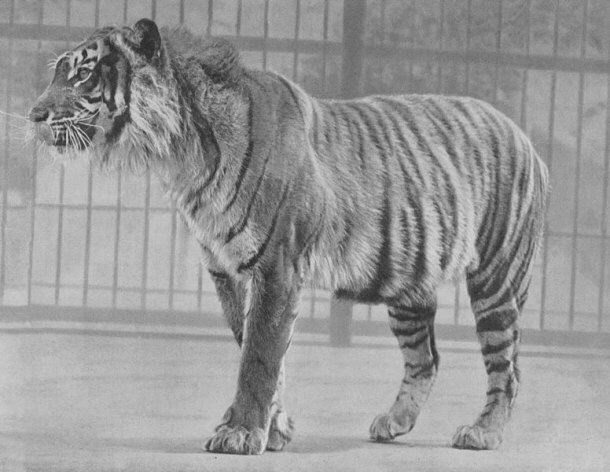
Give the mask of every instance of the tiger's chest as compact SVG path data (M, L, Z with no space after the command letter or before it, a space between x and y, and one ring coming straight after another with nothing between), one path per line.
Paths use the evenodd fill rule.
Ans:
M256 251L256 240L250 228L246 228L237 236L230 239L228 235L233 222L217 212L202 209L195 213L177 204L182 219L189 230L202 249L206 265L223 272L236 276L240 275L240 265L251 257Z

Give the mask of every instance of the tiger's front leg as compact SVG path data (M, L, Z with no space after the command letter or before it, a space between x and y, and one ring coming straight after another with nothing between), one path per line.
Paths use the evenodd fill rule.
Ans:
M289 344L296 315L295 308L301 283L291 264L286 265L280 260L274 267L258 271L253 277L250 307L245 320L242 349L237 391L234 399L212 437L206 442L205 447L210 452L241 454L260 454L267 448L278 450L290 440L282 432L291 432L291 425L286 415L280 411L283 379L280 383L283 367L283 360Z
M218 270L209 270L210 274L214 282L217 294L221 303L224 315L240 348L242 347L245 318L246 311L249 307L250 294L249 283L242 280L237 280L228 274ZM285 384L284 373L284 364L282 364L272 405L273 412L268 434L267 450L280 451L291 441L294 430L293 420L287 415L284 405L283 396Z

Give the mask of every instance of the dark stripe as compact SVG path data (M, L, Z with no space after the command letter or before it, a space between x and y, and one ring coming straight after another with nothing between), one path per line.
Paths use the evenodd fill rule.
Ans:
M376 274L370 288L371 292L377 293L382 289L385 282L392 278L393 274L393 252L391 236L392 220L392 215L390 193L392 189L391 180L389 174L388 154L392 146L391 141L380 124L383 124L383 118L377 110L369 105L366 109L370 112L370 120L366 121L371 131L369 135L376 144L383 167L383 187L382 212L378 224L379 233L381 237L381 244L377 259ZM386 146L383 146L379 140L378 135L383 136L386 142ZM361 117L365 116L360 109Z
M432 362L425 364L415 364L405 363L405 370L407 370L406 374L411 378L418 378L422 376L422 374L430 374L428 375L424 375L425 378L431 377L434 373L434 369L436 366L433 360ZM408 370L413 370L413 372L408 372Z
M326 114L328 115L324 121L323 134L329 151L334 145L333 133L335 117L333 108L329 105L326 109Z
M485 184L485 176L487 172L487 169L483 161L480 148L481 140L479 133L481 126L476 121L460 98L452 101L455 110L461 114L461 119L456 119L455 121L462 134L470 139L471 148L471 152L474 159L475 167L480 174L481 179L480 183L481 189L479 190L483 193ZM464 121L468 126L469 130L463 125Z
M84 96L83 98L87 103L91 104L98 103L102 101L102 97L101 95L96 97Z
M227 273L210 270L208 270L208 271L212 278L220 280L227 280L229 277Z
M429 335L427 331L426 334L423 336L413 341L411 341L408 339L403 340L400 344L400 349L403 350L406 348L411 350L415 350L416 349L425 342L429 339Z
M402 171L405 178L408 177L415 181L418 189L423 190L424 188L424 183L417 161L413 161L413 165L408 171L405 166L405 162L412 160L415 154L407 138L404 133L404 130L406 123L399 123L396 118L397 116L402 118L397 110L393 106L388 110L387 117L392 123L394 128L398 134L400 147L398 146L404 154L403 159L398 159ZM388 105L394 105L395 103L388 100L382 100L380 103ZM412 174L414 174L415 178L414 180Z
M359 121L353 120L351 114L347 113L345 118L348 128L348 132L353 152L354 150L358 156L361 173L366 169L366 153L363 140L363 130Z
M495 362L485 362L486 368L487 375L488 374L499 372L504 372L510 368L511 362L510 360L503 360L505 361Z
M518 314L516 310L509 309L490 313L476 321L476 330L479 334L481 332L500 331L504 331L507 329L517 321Z
M496 162L497 170L496 184L497 188L495 205L493 205L494 211L493 228L488 241L485 241L487 250L482 260L493 259L496 253L501 253L511 233L512 228L508 227L512 207L515 201L520 201L522 196L511 192L501 191L504 185L502 172L502 161L507 160L511 166L509 173L510 183L508 180L506 184L513 183L514 176L518 158L515 151L514 140L514 135L507 131L507 135L503 135L501 138L508 148L505 155L509 159L502 159L503 155L498 153ZM495 121L498 126L500 125L495 116L489 115L490 121Z
M244 158L241 164L232 197L229 200L222 211L224 213L228 211L235 202L252 159L254 143L253 138L253 112L254 105L252 97L249 92L248 127L248 144Z
M412 336L419 333L427 328L427 324L421 323L415 326L405 327L392 327L392 331L395 336Z
M486 395L490 396L502 393L506 393L504 389L496 387L491 389L486 392Z
M485 310L490 311L510 301L517 293L526 274L536 247L535 244L535 238L532 234L531 226L520 227L517 232L518 236L517 240L513 243L508 254L503 254L504 263L498 266L492 275L482 281L482 283L477 285L469 284L468 291L473 301L479 299L484 299L497 294L500 295L496 301ZM516 260L517 253L523 244L529 244L528 250L521 260ZM520 270L508 281L508 274L514 264L520 264ZM531 209L527 216L527 221L532 221Z
M263 180L266 175L266 168L273 150L271 146L266 156L260 173L249 201L245 212L237 225L229 230L226 239L227 243L231 241L236 235L241 233L245 228L249 219L251 211L261 186Z
M312 144L316 152L318 152L318 136L319 132L318 127L319 126L318 109L317 107L312 107L312 116L311 131L310 129L312 140Z
M276 76L289 92L301 116L301 118L303 118L303 114L300 108L300 103L298 98L293 89L293 84L292 84L286 79L280 75L276 75Z
M484 346L481 351L483 356L489 355L492 354L496 354L512 346L514 343L513 339L512 339L505 341L497 345L491 345L489 344Z
M363 137L368 138L376 149L377 153L384 154L384 148L379 140L377 129L378 128L372 119L373 117L366 114L364 104L361 102L345 102L344 105L355 112L355 114L359 117L361 122L364 126L362 129L362 133ZM371 111L370 106L366 110Z
M262 244L259 248L256 254L248 260L239 265L237 271L240 272L247 270L253 267L259 260L264 253L275 231L276 225L282 208L287 198L289 188L287 184L283 189L282 195L272 219L271 224L266 237Z
M449 173L446 173L446 186L451 186L449 193L443 197L443 205L436 203L443 240L443 248L440 260L441 270L444 271L447 267L449 256L453 254L458 239L459 213L457 207L457 196L460 191L460 189L453 186ZM427 107L426 111L431 124L435 131L437 136L441 136L444 148L453 164L460 160L456 152L454 139L447 133L447 129L451 129L444 117L439 124L438 120ZM448 212L452 221L452 226L446 225L445 218ZM446 212L444 206L445 204L450 206L451 210ZM433 102L427 101L426 106Z
M322 202L322 209L319 213L317 223L314 230L311 232L303 244L302 251L304 252L310 249L310 247L321 233L324 227L324 223L326 214L326 201L323 197Z

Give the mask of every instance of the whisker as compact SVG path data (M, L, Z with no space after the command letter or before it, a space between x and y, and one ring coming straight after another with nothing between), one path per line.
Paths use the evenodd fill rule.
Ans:
M28 121L28 118L26 116L17 114L16 113L8 112L1 110L0 109L0 114L3 115L14 118L17 118L26 121Z

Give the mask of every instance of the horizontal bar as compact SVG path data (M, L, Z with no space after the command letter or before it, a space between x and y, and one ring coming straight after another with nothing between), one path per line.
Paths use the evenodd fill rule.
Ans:
M86 203L81 204L63 203L36 203L35 208L56 209L61 208L69 210L88 210L89 208ZM92 210L116 212L117 206L116 205L95 205L95 204L90 207ZM145 210L145 206L121 205L120 209L126 211L141 211ZM173 209L169 206L165 207L154 206L149 208L149 211L171 213ZM29 209L31 205L7 205L7 209L12 210L22 210Z
M205 312L154 310L145 312L127 309L111 310L100 308L57 307L40 305L33 305L29 307L0 307L0 331L6 333L9 329L2 329L2 322L50 321L87 323L146 324L171 327L188 326L223 328L227 327L224 319L215 313ZM592 349L610 349L610 333L582 332L573 332L557 330L541 331L527 328L523 330L524 345L538 345L572 347L582 347ZM435 329L435 333L439 339L470 341L476 341L474 326L456 326L452 324L438 324ZM386 322L353 320L352 325L352 334L365 336L384 337L389 336L389 329ZM297 320L295 331L324 334L328 333L329 318L303 318ZM16 332L37 332L34 326L31 330L25 329Z
M491 50L444 50L424 48L369 45L364 48L366 55L378 58L399 59L409 61L478 63L534 70L544 70L561 72L594 73L606 74L610 72L610 61L603 59L555 56L555 55L528 54ZM93 28L73 27L68 30L63 26L24 24L11 24L4 22L0 24L0 37L27 40L62 41L78 41L94 32ZM214 37L230 40L245 51L260 51L294 53L296 39L270 38L254 36L219 35ZM298 39L299 52L305 54L342 54L343 48L341 42L331 41Z
M308 300L312 299L321 302L329 302L331 299L330 292L317 290L313 296L312 292L303 291L303 298ZM113 285L89 284L89 290L96 290L113 291ZM117 292L128 292L139 293L142 287L117 286ZM174 289L174 293L189 295L196 295L199 291L196 288L192 289ZM55 288L54 283L46 282L32 282L32 287L51 288ZM159 294L164 294L168 293L168 289L160 288L148 288L146 293ZM81 290L83 285L71 284L62 284L60 288L65 289ZM575 311L576 316L597 316L597 311L593 312ZM438 303L438 309L454 309L454 303ZM6 287L15 290L21 289L25 290L27 286L11 284L7 284ZM548 310L547 313L554 315L561 315L567 313L567 310ZM529 313L533 314L538 313L537 309L527 307L527 304L522 313ZM216 295L215 290L203 290L202 293L206 295ZM460 307L466 307L469 305L465 304Z
M140 286L136 287L124 286L117 286L116 288L117 292L127 292L140 293L142 290ZM114 290L112 285L88 284L89 290L99 290L110 291ZM54 288L56 284L48 282L32 282L32 287L49 288ZM164 294L168 293L168 288L147 288L146 293L157 294ZM175 289L173 293L184 294L190 294L197 295L197 289ZM82 290L82 285L72 284L61 284L59 288L63 289ZM203 293L207 295L215 295L216 291L203 290ZM12 285L8 285L6 286L15 289L24 288L24 287Z

